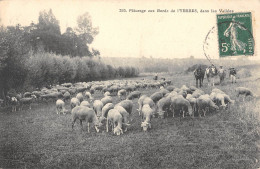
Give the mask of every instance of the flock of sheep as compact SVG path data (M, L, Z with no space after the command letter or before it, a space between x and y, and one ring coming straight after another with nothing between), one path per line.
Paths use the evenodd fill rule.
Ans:
M151 127L151 119L155 117L162 118L168 117L170 114L173 118L176 115L181 117L190 116L204 116L209 112L213 112L219 109L225 109L235 102L224 92L216 88L212 89L211 94L206 94L204 91L193 86L188 87L184 85L180 88L170 85L171 81L160 80L156 81L152 80L124 80L104 81L94 82L67 83L50 88L51 89L44 88L40 91L28 92L14 96L10 96L10 103L12 106L12 111L16 111L16 107L18 106L22 108L24 104L28 104L31 110L31 103L36 100L40 101L52 99L52 100L56 100L56 110L57 114L66 114L70 112L72 116L72 129L75 123L78 119L82 128L82 122L86 121L88 125L88 133L90 130L90 122L94 126L97 132L99 132L101 126L106 126L107 133L111 127L114 134L119 135L127 131L127 127L130 125L133 111L134 100L138 98L138 112L141 119L141 126L145 132ZM255 96L250 89L243 87L236 88L237 96L241 95L248 96ZM150 96L142 95L141 89L155 88L158 90ZM94 98L92 94L99 92L104 94L103 98L99 100ZM69 102L71 110L65 110L65 102ZM120 102L116 104L113 96L117 95Z

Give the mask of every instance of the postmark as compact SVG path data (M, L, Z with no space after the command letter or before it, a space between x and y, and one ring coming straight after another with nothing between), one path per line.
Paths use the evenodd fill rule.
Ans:
M246 12L248 13L241 13L221 14L217 15L217 19L218 41L219 57L233 56L237 56L244 55L248 56L250 55L254 55L254 42L252 24L252 17L251 12Z

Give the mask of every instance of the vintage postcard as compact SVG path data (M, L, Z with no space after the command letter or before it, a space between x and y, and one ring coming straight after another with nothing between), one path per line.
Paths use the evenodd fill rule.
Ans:
M254 0L153 0L149 1L117 0L1 0L0 5L0 168L114 168L131 169L135 168L186 169L244 168L251 169L260 168L260 44L259 40L260 30L260 0Z

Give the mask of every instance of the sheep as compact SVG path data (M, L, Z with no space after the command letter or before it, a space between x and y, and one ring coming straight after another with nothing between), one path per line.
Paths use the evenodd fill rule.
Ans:
M108 111L107 119L107 123L106 127L107 133L109 130L108 128L110 123L112 123L112 129L114 134L118 135L123 134L122 125L123 118L119 111L116 109L112 109Z
M65 104L63 100L59 99L56 101L56 113L59 114L62 112L64 115L65 113Z
M80 106L85 106L91 108L91 106L89 102L84 100L84 102L83 100L80 104Z
M141 92L139 91L134 91L132 92L128 95L126 99L131 100L136 99L134 98L139 98L141 94Z
M105 98L107 96L111 96L110 92L106 91L104 94Z
M170 93L170 91L168 91L168 90L163 88L162 90L161 88L159 92L163 94L164 97L167 93Z
M141 114L141 109L143 105L143 100L147 97L149 96L145 95L142 95L138 100L138 104L139 108L137 110L139 113L139 117Z
M195 90L192 94L192 97L196 98L200 97L200 96L205 94L205 92L199 89Z
M182 117L184 117L186 112L190 115L192 115L192 108L188 100L187 100L181 95L176 95L176 96L171 98L171 109L173 112L173 118L176 111L180 111L181 114L182 112Z
M74 97L73 97L70 102L71 109L73 109L75 107L80 105L80 103L78 99Z
M131 125L129 123L129 116L130 116L128 112L121 106L118 105L113 108L117 110L118 110L122 116L122 128L125 133L127 130L127 126Z
M63 95L64 101L69 100L71 95L70 94L67 90Z
M231 99L227 94L223 93L218 93L212 92L210 95L211 100L213 101L218 105L222 104L221 105L221 107L225 108L229 103L234 104L234 102L236 101L232 100Z
M193 116L194 118L194 114L196 110L196 100L198 100L191 95L192 94L187 94L186 100L187 99L190 103L192 108Z
M221 90L216 88L215 88L211 90L213 91L211 92L224 94L226 93Z
M258 97L258 95L254 94L251 90L245 87L238 87L234 90L236 91L236 96L239 97L240 95L244 95L243 100L244 102L245 98L245 97L250 96L254 97Z
M171 103L171 97L165 97L161 99L157 102L157 112L159 116L159 117L164 118L165 112L165 111L169 112L166 110L169 110ZM168 117L168 112L167 115Z
M126 95L127 93L125 89L121 89L120 91L119 89L117 96L118 94L118 97L121 101L123 95L126 99Z
M16 110L16 106L18 105L18 101L16 97L12 97L11 96L10 101L12 108L12 112L15 112Z
M207 95L201 95L198 99L197 97L196 104L199 115L200 118L201 116L200 112L203 111L204 117L205 115L208 109L209 110L211 108L215 108L213 109L217 110L219 109L217 105L215 105L215 103L211 100L209 95L205 94Z
M91 102L95 99L93 98L91 93L87 91L85 94L86 99L89 99L90 103Z
M105 96L105 97L101 99L101 102L104 104L102 105L106 105L108 103L113 103L113 98L110 96Z
M166 89L171 92L175 89L175 86L167 86Z
M153 103L157 103L163 96L163 94L159 92L154 92L156 93L154 93L149 97L155 102Z
M84 99L83 94L82 93L78 93L76 96L76 97L79 101L81 103Z
M20 109L21 111L23 107L26 103L27 104L29 105L29 109L31 109L31 103L35 101L36 97L35 95L31 95L31 97L29 98L21 98L19 101L20 105L21 105Z
M74 126L74 124L78 118L80 120L80 124L82 128L83 131L83 128L82 121L87 121L88 125L88 134L90 131L90 125L91 121L93 123L97 133L98 131L99 133L99 127L103 126L102 125L99 121L93 109L83 106L76 106L78 107L74 107L71 112L73 121L72 124L72 130Z
M102 102L103 101L98 100L95 100L93 104L93 108L98 118L101 117L102 113L102 109L104 105Z
M141 114L142 118L141 126L145 132L149 129L147 128L151 128L151 120L153 113L154 115L154 110L148 105L150 104L144 104L141 110Z
M54 99L62 98L63 96L61 92L50 92L52 93L45 94L40 96L41 99L47 99L45 100L51 99L55 100Z
M104 106L103 106L102 111L101 115L102 114L100 118L99 118L101 122L105 121L103 120L107 118L107 115L108 111L114 108L114 104L112 103L108 103Z

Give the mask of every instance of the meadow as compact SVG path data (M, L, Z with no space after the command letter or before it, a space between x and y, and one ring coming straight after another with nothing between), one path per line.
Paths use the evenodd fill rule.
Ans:
M73 130L71 127L72 120L70 114L62 115L56 115L55 102L43 103L34 103L31 110L24 110L11 113L10 108L1 109L0 114L0 168L130 168L181 168L185 169L200 168L220 168L224 169L239 168L260 168L260 101L253 98L248 98L244 101L240 98L236 98L235 93L235 88L239 86L245 86L260 94L259 79L254 76L249 78L238 79L236 84L231 84L230 80L226 80L224 84L215 86L227 93L232 99L236 99L236 103L227 110L223 110L206 114L206 117L197 117L193 118L189 117L182 118L176 117L169 117L164 119L152 118L152 129L147 132L143 132L141 128L141 121L137 111L137 99L134 100L134 106L132 114L133 120L127 132L122 135L118 136L113 135L112 132L106 133L104 127L99 134L92 127L90 133L87 133L87 125L83 122L84 129L82 132L78 120ZM190 74L182 74L169 73L165 74L159 74L159 77L164 77L172 81L172 85L179 87L183 85L195 85L194 77ZM148 89L146 90L139 90L144 94L150 95L159 89ZM209 94L213 87L207 86L205 80L203 90ZM101 93L94 93L95 99L100 99L104 95ZM147 74L136 78L143 78L152 79L151 75ZM114 100L113 103L118 103L119 99L113 95ZM66 108L69 109L69 103L66 103Z

